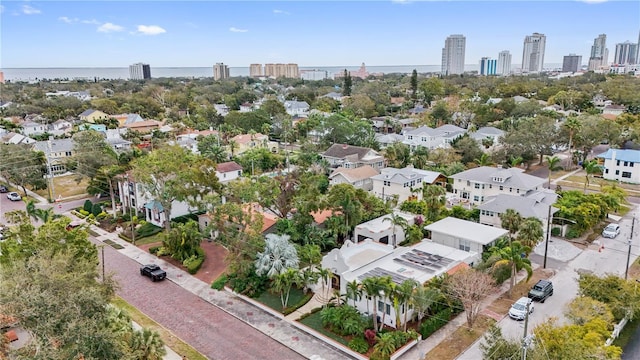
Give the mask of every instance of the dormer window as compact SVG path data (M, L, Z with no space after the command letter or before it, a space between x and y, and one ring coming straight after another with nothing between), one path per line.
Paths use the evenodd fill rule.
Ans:
M501 183L503 183L505 179L501 177L495 177L494 176L493 181Z

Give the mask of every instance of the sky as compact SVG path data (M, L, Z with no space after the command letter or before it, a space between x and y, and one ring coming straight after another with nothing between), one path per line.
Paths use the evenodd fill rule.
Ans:
M466 64L477 64L482 56L497 58L500 51L510 50L513 64L521 63L524 36L537 32L547 35L545 63L562 63L562 56L574 53L583 56L583 63L587 64L593 39L602 33L606 33L610 61L615 53L615 44L626 41L637 42L640 28L640 0L493 1L382 0L374 1L168 1L73 1L39 1L1 0L0 5L0 68L103 67L124 67L137 62L149 63L152 67L209 67L218 61L233 67L247 67L252 63L297 63L300 67L358 65L363 62L370 66L399 65L440 65L445 38L453 33L466 35Z

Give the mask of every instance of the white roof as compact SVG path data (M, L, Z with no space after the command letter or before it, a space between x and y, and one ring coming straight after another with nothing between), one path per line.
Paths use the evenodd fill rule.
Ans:
M392 225L391 219L391 215L387 214L358 225L357 224L356 229L365 229L372 233L379 233L391 229ZM414 215L398 211L394 211L394 215L400 216L405 219L411 224L414 220ZM388 218L390 220L384 220Z
M467 240L484 245L488 244L499 238L508 234L507 230L495 227L484 225L474 222L451 217L446 218L426 226L424 229L437 233L445 234L454 237Z

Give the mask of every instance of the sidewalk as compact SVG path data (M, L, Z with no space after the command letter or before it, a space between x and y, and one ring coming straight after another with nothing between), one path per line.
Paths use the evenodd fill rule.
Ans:
M196 278L184 271L151 254L144 251L121 239L114 233L110 233L96 226L90 225L91 230L99 235L95 238L100 241L110 240L124 247L119 252L141 264L155 263L161 266L167 273L167 279L247 324L305 357L320 360L333 360L354 359L351 355L334 346L303 331L296 326L293 320L289 320L282 315L247 299L238 296L230 291L219 291L212 289L210 285ZM77 218L71 214L71 218Z

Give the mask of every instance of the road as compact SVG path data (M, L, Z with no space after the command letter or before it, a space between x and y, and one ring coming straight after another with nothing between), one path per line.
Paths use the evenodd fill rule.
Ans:
M106 273L113 273L120 287L116 292L122 298L202 353L210 359L271 359L275 360L302 359L305 358L264 334L168 280L155 283L148 278L139 275L139 264L107 245L104 252ZM92 237L93 242L99 245L104 244Z
M554 295L546 300L544 304L536 302L534 313L529 317L528 334L532 334L534 327L552 317L557 317L562 324L564 320L563 311L568 303L577 296L578 287L577 282L578 271L588 271L600 276L610 274L624 276L627 261L632 218L635 214L636 219L640 219L640 207L636 206L620 221L621 233L614 239L599 239L605 247L601 251L593 249L585 249L574 259L570 261L564 266L557 268L556 275L551 278L554 285ZM505 337L511 339L521 339L524 335L524 325L522 321L511 320L508 316L498 322ZM631 248L630 265L640 254L640 221L636 220ZM479 346L481 341L478 341L456 359L461 360L476 360L482 358L482 353Z

